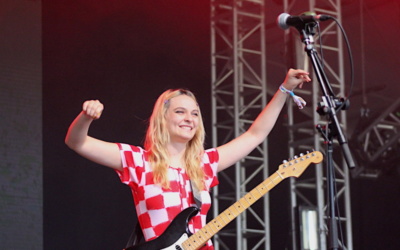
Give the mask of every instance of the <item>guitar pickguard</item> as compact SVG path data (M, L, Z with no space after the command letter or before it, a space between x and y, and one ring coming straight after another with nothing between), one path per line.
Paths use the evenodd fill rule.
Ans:
M181 249L183 250L182 245L181 245L184 241L188 239L188 235L186 233L184 234L173 244L172 245L165 248L160 249L163 250L177 250Z

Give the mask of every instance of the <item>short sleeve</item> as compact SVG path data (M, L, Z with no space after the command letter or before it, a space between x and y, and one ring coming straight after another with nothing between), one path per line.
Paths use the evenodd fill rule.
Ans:
M121 171L116 171L120 178L122 183L126 184L130 186L137 186L141 179L145 170L146 164L145 154L143 149L139 147L121 143L117 143L118 147L119 147L122 164L123 170Z
M210 148L212 149L207 149L204 154L203 157L202 162L203 160L203 166L206 177L206 186L208 190L213 187L219 184L219 182L217 176L217 171L218 167L219 157L218 151L214 148Z

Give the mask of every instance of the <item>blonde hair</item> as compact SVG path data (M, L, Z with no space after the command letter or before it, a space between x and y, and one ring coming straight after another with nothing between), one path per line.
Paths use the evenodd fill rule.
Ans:
M192 98L197 103L196 99L193 93L187 90L181 89L169 89L160 95L154 106L152 114L149 120L149 125L146 134L144 145L145 149L149 152L149 161L153 169L153 174L155 183L159 183L164 188L169 189L168 172L167 172L169 163L168 159L167 144L170 140L169 134L167 129L165 116L170 104L170 100L175 97L182 95L186 95ZM204 172L201 166L201 158L204 152L204 144L205 132L201 114L199 111L199 123L195 135L187 144L184 157L186 171L189 177L201 191L204 187Z

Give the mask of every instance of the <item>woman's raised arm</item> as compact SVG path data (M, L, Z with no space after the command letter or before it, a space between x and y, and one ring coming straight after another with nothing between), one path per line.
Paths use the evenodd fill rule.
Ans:
M219 157L218 171L221 171L230 166L231 166L254 150L262 141L264 141L274 126L283 107L287 98L287 94L280 90L278 90L272 99L258 116L251 126L246 132L229 142L218 147ZM301 87L304 82L310 82L309 73L307 71L290 69L287 74L282 86L288 90L292 90L298 86Z
M114 143L106 142L92 137L88 135L89 128L93 120L99 119L104 108L103 104L97 100L90 100L83 103L82 111L71 124L66 135L65 142L70 148L82 156L96 163L118 170L122 170L122 165L118 146Z

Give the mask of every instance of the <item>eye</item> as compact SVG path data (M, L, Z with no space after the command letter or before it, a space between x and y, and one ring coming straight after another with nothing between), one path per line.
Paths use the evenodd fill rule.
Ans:
M194 112L196 113L192 113L192 115L197 116L198 118L199 114L198 112Z
M180 114L184 113L184 111L180 110L176 110L175 113L179 113Z

